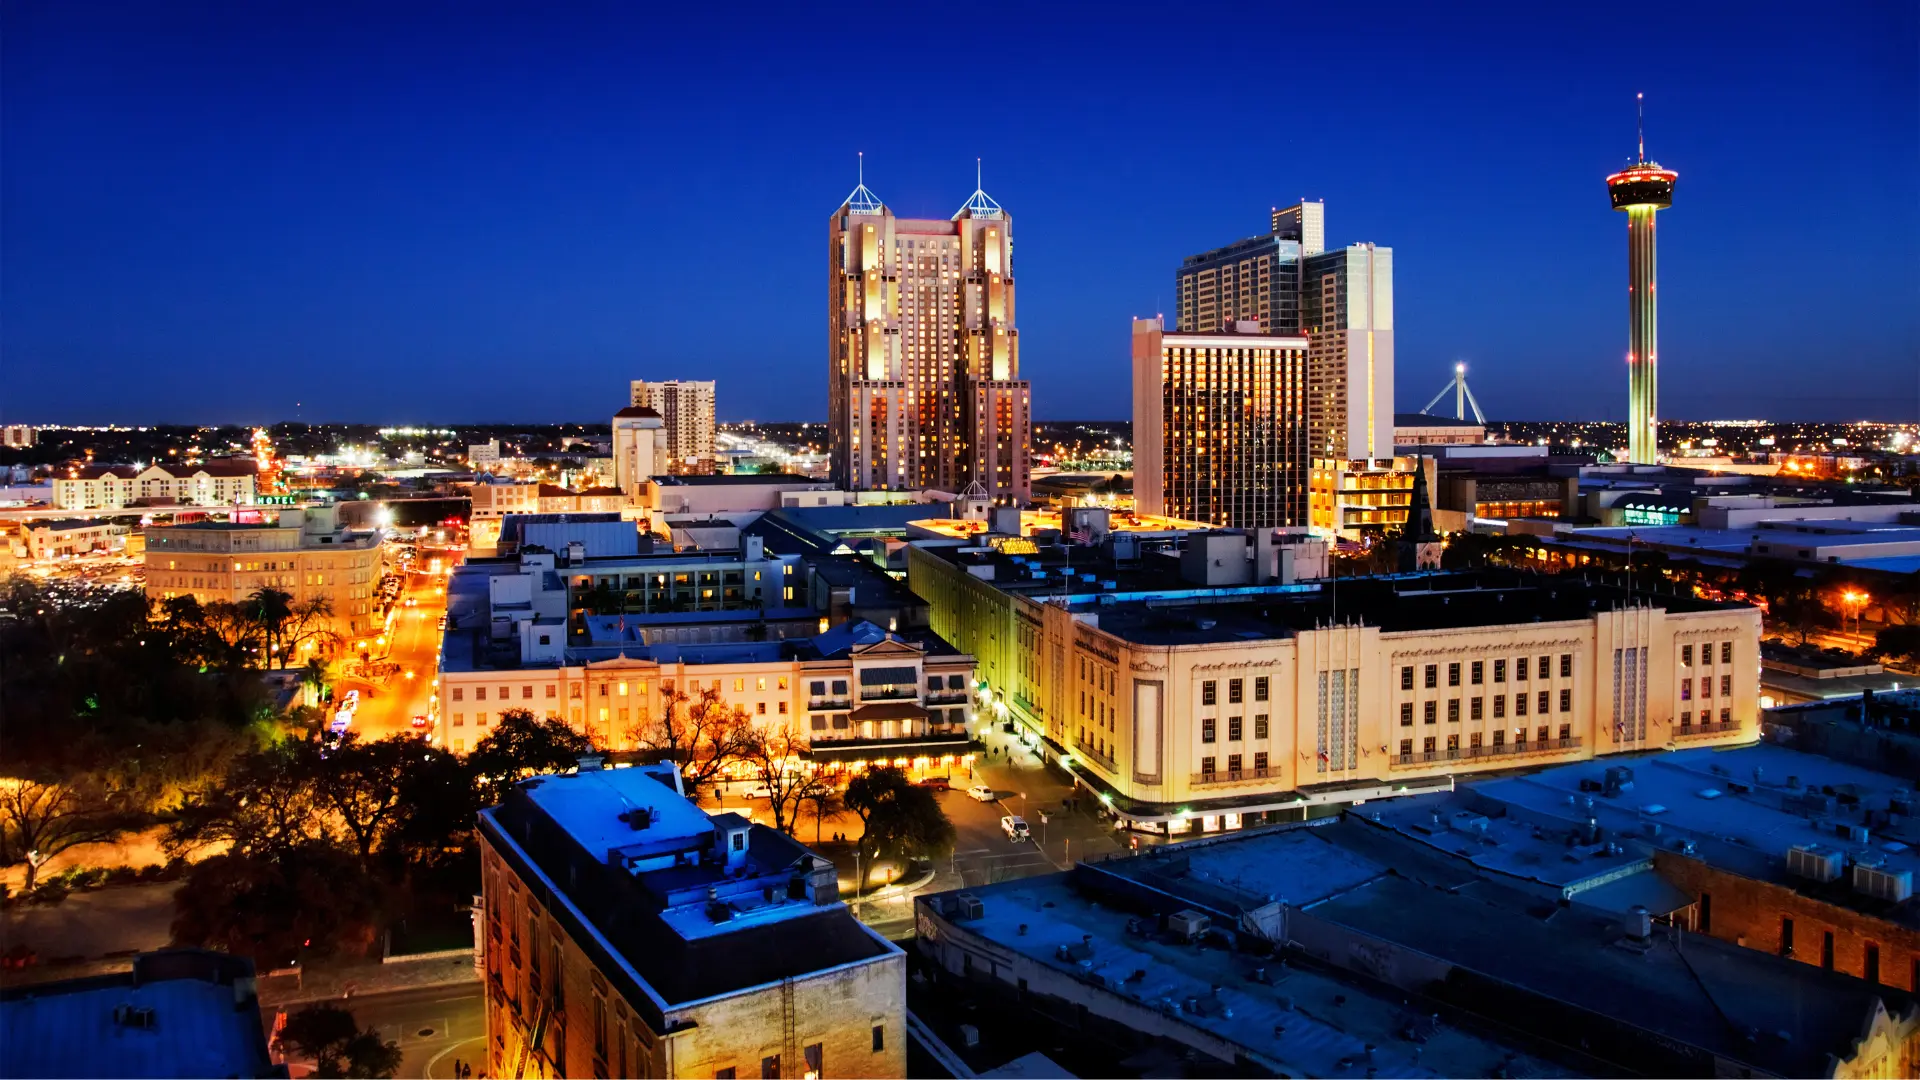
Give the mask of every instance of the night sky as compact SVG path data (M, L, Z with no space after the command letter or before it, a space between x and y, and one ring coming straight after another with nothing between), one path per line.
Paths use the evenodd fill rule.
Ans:
M1648 155L1680 173L1674 208L1660 215L1662 416L1915 420L1920 414L1920 11L1912 2L1739 5L1455 4L867 5L184 3L9 0L0 24L0 419L35 422L276 421L368 421L605 420L635 378L718 378L721 419L825 419L827 220L855 183L855 151L866 151L868 184L901 215L949 217L972 191L975 156L985 157L985 188L1013 215L1023 367L1039 418L1126 418L1129 317L1169 310L1180 257L1264 231L1269 208L1304 196L1326 200L1329 245L1369 240L1395 249L1399 408L1417 410L1461 361L1492 419L1625 418L1625 217L1609 210L1603 179L1634 154L1633 93L1646 91Z

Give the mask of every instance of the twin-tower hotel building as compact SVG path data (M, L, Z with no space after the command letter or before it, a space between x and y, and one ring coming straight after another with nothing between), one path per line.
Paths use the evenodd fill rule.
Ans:
M948 220L899 218L862 183L832 217L829 232L830 469L835 484L850 490L940 490L959 494L975 485L997 504L1023 504L1029 500L1030 385L1020 378L1010 215L980 189Z

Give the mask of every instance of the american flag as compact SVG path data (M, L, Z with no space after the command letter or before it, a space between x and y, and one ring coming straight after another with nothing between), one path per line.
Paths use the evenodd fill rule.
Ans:
M1093 539L1091 527L1083 523L1077 527L1070 529L1068 536L1071 541L1080 545L1091 546Z

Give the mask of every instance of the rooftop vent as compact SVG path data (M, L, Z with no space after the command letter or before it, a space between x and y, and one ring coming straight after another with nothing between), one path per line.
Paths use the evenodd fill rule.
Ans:
M129 1003L116 1006L112 1015L116 1026L147 1030L153 1029L156 1023L155 1010L150 1007L138 1007Z
M984 916L984 905L977 895L970 892L962 892L955 897L956 917L964 919L978 919Z
M631 808L618 815L619 820L629 825L634 831L646 830L651 824L654 811L650 808Z

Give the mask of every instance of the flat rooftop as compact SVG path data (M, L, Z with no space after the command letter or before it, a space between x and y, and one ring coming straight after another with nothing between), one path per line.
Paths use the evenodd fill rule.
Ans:
M1191 645L1287 638L1338 620L1358 621L1391 633L1585 620L1628 599L1625 590L1569 574L1541 576L1499 571L1400 574L1279 586L1204 588L1181 582L1129 592L1129 582L1121 578L1110 593L1092 583L1074 582L1061 602L1075 612L1089 614L1100 629L1138 643L1156 645ZM1660 594L1655 602L1672 614L1730 609L1745 606ZM1049 599L1047 588L1024 590L1036 599Z
M1828 850L1879 860L1888 871L1920 871L1920 823L1910 814L1886 813L1894 802L1914 802L1908 781L1821 756L1763 743L1728 749L1703 748L1568 765L1528 774L1467 784L1462 788L1478 805L1548 829L1572 827L1590 818L1631 854L1691 843L1694 857L1725 871L1795 889L1807 895L1910 927L1920 927L1914 899L1894 904L1854 891L1847 874L1828 884L1788 873L1787 852L1796 845L1817 844ZM1604 786L1608 767L1630 767L1631 787L1609 795ZM1856 826L1865 830L1863 840L1844 835ZM1601 790L1581 790L1583 780Z
M558 898L551 911L630 1001L659 1020L660 1012L676 1004L737 992L836 967L898 955L898 949L857 921L838 898L834 868L785 834L729 813L711 816L678 793L670 766L604 770L529 779L512 789L503 804L480 812L481 831L515 871ZM730 867L721 831L747 829L745 857Z
M1623 947L1620 920L1580 905L1525 911L1394 877L1382 877L1308 908L1307 914L1407 948L1555 1000L1781 1076L1827 1075L1829 1055L1850 1058L1879 995L1862 981L1697 934L1687 934L1683 945L1657 931L1645 947Z
M107 1077L262 1077L287 1074L270 1063L257 1002L251 991L252 964L222 955L187 950L138 956L132 972L13 988L0 995L0 1075L15 1077L76 1078ZM152 1026L142 1027L118 1022L115 1011L123 1006L152 1011ZM236 975L248 982L236 990Z
M1056 874L967 889L982 901L983 917L954 920L957 927L1070 978L1094 982L1106 992L1171 1013L1177 1020L1244 1048L1265 1069L1307 1076L1375 1075L1385 1077L1479 1076L1504 1075L1571 1076L1551 1062L1514 1053L1507 1045L1453 1025L1441 1024L1417 1048L1400 1035L1416 1017L1394 994L1377 995L1333 975L1215 947L1200 947L1128 932L1129 912L1090 898L1073 886L1071 874ZM1266 967L1272 984L1256 983L1252 977L1255 966ZM1060 949L1078 949L1086 959L1060 959ZM1356 1070L1354 1062L1367 1063L1369 1047L1375 1055L1367 1068Z

